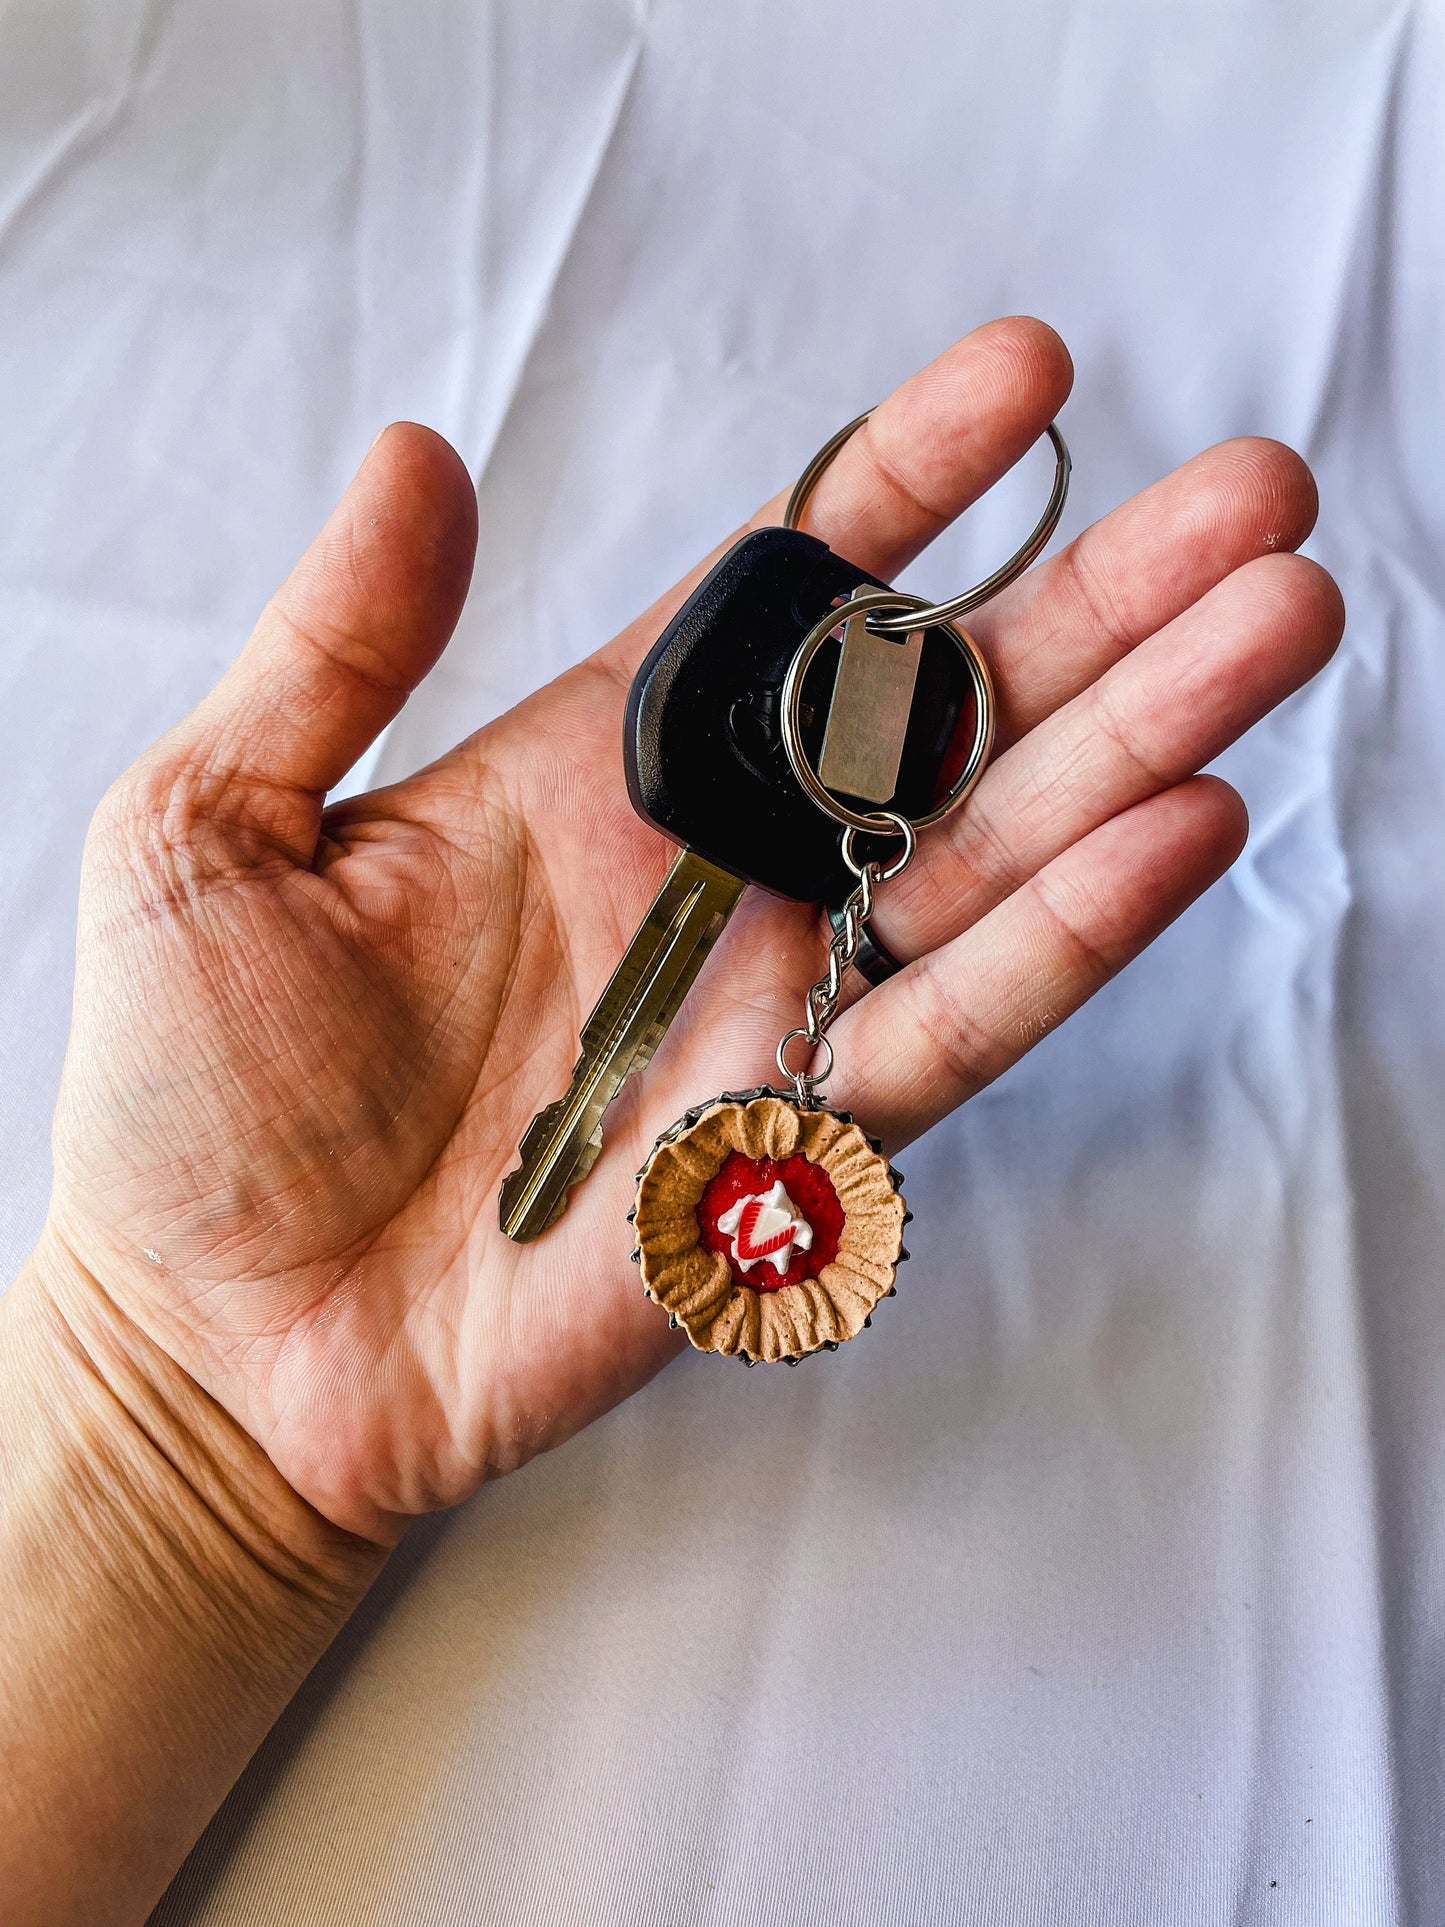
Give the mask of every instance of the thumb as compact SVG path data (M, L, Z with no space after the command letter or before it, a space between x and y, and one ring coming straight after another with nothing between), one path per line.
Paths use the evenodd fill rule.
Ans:
M168 762L206 770L210 794L226 797L307 862L314 848L322 800L393 717L438 658L451 635L467 592L476 543L477 511L474 487L460 457L440 435L413 423L396 423L380 434L325 526L263 612L245 648L217 686L158 748Z

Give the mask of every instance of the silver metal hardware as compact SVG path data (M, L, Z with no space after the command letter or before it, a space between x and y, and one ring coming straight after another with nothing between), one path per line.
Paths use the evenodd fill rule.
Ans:
M851 824L843 829L842 858L859 881L842 907L842 927L836 931L830 946L827 972L806 992L804 1024L787 1032L779 1044L775 1059L781 1074L792 1083L798 1101L808 1102L833 1071L834 1053L825 1033L835 1017L842 992L844 974L856 958L873 906L873 893L878 884L898 876L914 856L916 838L913 826L906 817L885 811L868 827L873 833L890 832L902 838L901 852L886 866L873 859L859 862L854 846L855 828ZM787 1061L791 1048L800 1039L808 1045L808 1067L820 1049L827 1054L820 1069L792 1069Z
M848 601L830 610L804 639L791 662L783 683L780 716L781 737L793 775L813 803L841 825L868 832L888 834L899 819L890 812L861 812L839 802L809 764L800 731L801 690L806 671L823 642L854 617L890 608L928 612L922 599L899 591L867 588L858 590ZM996 707L991 677L975 642L955 623L940 624L963 656L974 691L974 733L961 771L938 806L911 822L915 830L935 823L964 801L981 775L993 743Z
M895 792L923 643L923 630L911 629L902 644L868 632L866 612L859 611L844 622L840 656L831 698L818 772L823 787L879 804L888 802Z
M917 626L927 627L956 620L985 604L1025 572L1040 555L1056 529L1066 503L1072 466L1068 448L1055 423L1045 430L1055 452L1055 475L1050 495L1042 516L1021 547L987 578L961 594L934 605L917 602ZM832 436L809 462L794 487L784 513L783 527L799 529L802 515L824 472L850 437L860 429L875 410L870 408ZM868 624L875 634L905 635L914 624L905 615L878 616Z
M936 622L951 622L992 600L1038 561L1060 521L1069 493L1069 480L1073 467L1069 446L1053 421L1044 432L1054 444L1054 486L1048 494L1048 501L1026 541L1017 547L1006 563L960 595L952 595L943 603L919 603L919 622L929 629ZM800 528L806 506L839 448L864 425L874 409L866 409L835 436L830 436L800 475L781 517L784 528ZM905 636L910 622L897 617L875 617L868 625L876 636Z

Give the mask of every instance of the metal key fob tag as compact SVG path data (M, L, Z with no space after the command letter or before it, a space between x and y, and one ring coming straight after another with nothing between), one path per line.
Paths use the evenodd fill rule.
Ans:
M906 1215L897 1178L874 1140L816 1096L833 1063L825 1032L839 1004L843 974L858 957L876 889L912 859L916 832L960 804L980 776L992 742L993 696L984 660L956 618L998 592L1039 554L1061 515L1070 470L1066 447L1051 425L1058 466L1049 506L1025 545L983 584L936 607L868 577L796 526L813 486L863 415L821 449L796 486L782 528L758 530L732 546L674 617L637 673L626 706L623 766L637 812L684 847L586 1025L568 1093L534 1118L499 1197L502 1229L524 1243L554 1224L601 1149L601 1116L628 1074L648 1061L749 881L782 896L837 905L828 971L807 993L804 1022L777 1049L785 1085L722 1095L690 1112L659 1139L639 1178L633 1218L644 1287L700 1349L789 1362L853 1336L892 1287Z
M869 631L866 612L859 611L843 625L840 656L830 702L818 774L823 787L880 805L889 803L897 791L901 757L910 719L923 644L923 630L913 629L902 642L894 643Z

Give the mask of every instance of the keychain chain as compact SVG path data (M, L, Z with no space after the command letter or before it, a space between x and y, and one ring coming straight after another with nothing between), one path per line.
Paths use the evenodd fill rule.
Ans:
M854 963L873 910L874 892L878 883L896 878L911 860L917 843L910 821L891 812L879 812L880 818L888 818L887 828L902 838L903 849L887 867L872 859L859 862L854 849L855 829L851 824L843 830L841 841L843 859L858 881L842 908L842 927L832 936L826 973L806 992L804 1024L789 1031L779 1043L776 1059L780 1071L792 1083L797 1100L807 1103L832 1072L835 1057L826 1033L837 1013L845 971ZM807 1068L792 1071L786 1061L790 1045L801 1038L808 1046ZM827 1056L817 1072L810 1068L820 1048Z

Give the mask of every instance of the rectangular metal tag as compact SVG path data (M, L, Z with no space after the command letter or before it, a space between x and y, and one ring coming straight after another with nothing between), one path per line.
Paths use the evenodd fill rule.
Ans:
M846 621L818 774L825 788L873 803L886 803L894 796L922 648L923 630L911 631L901 643L868 632L865 612Z

